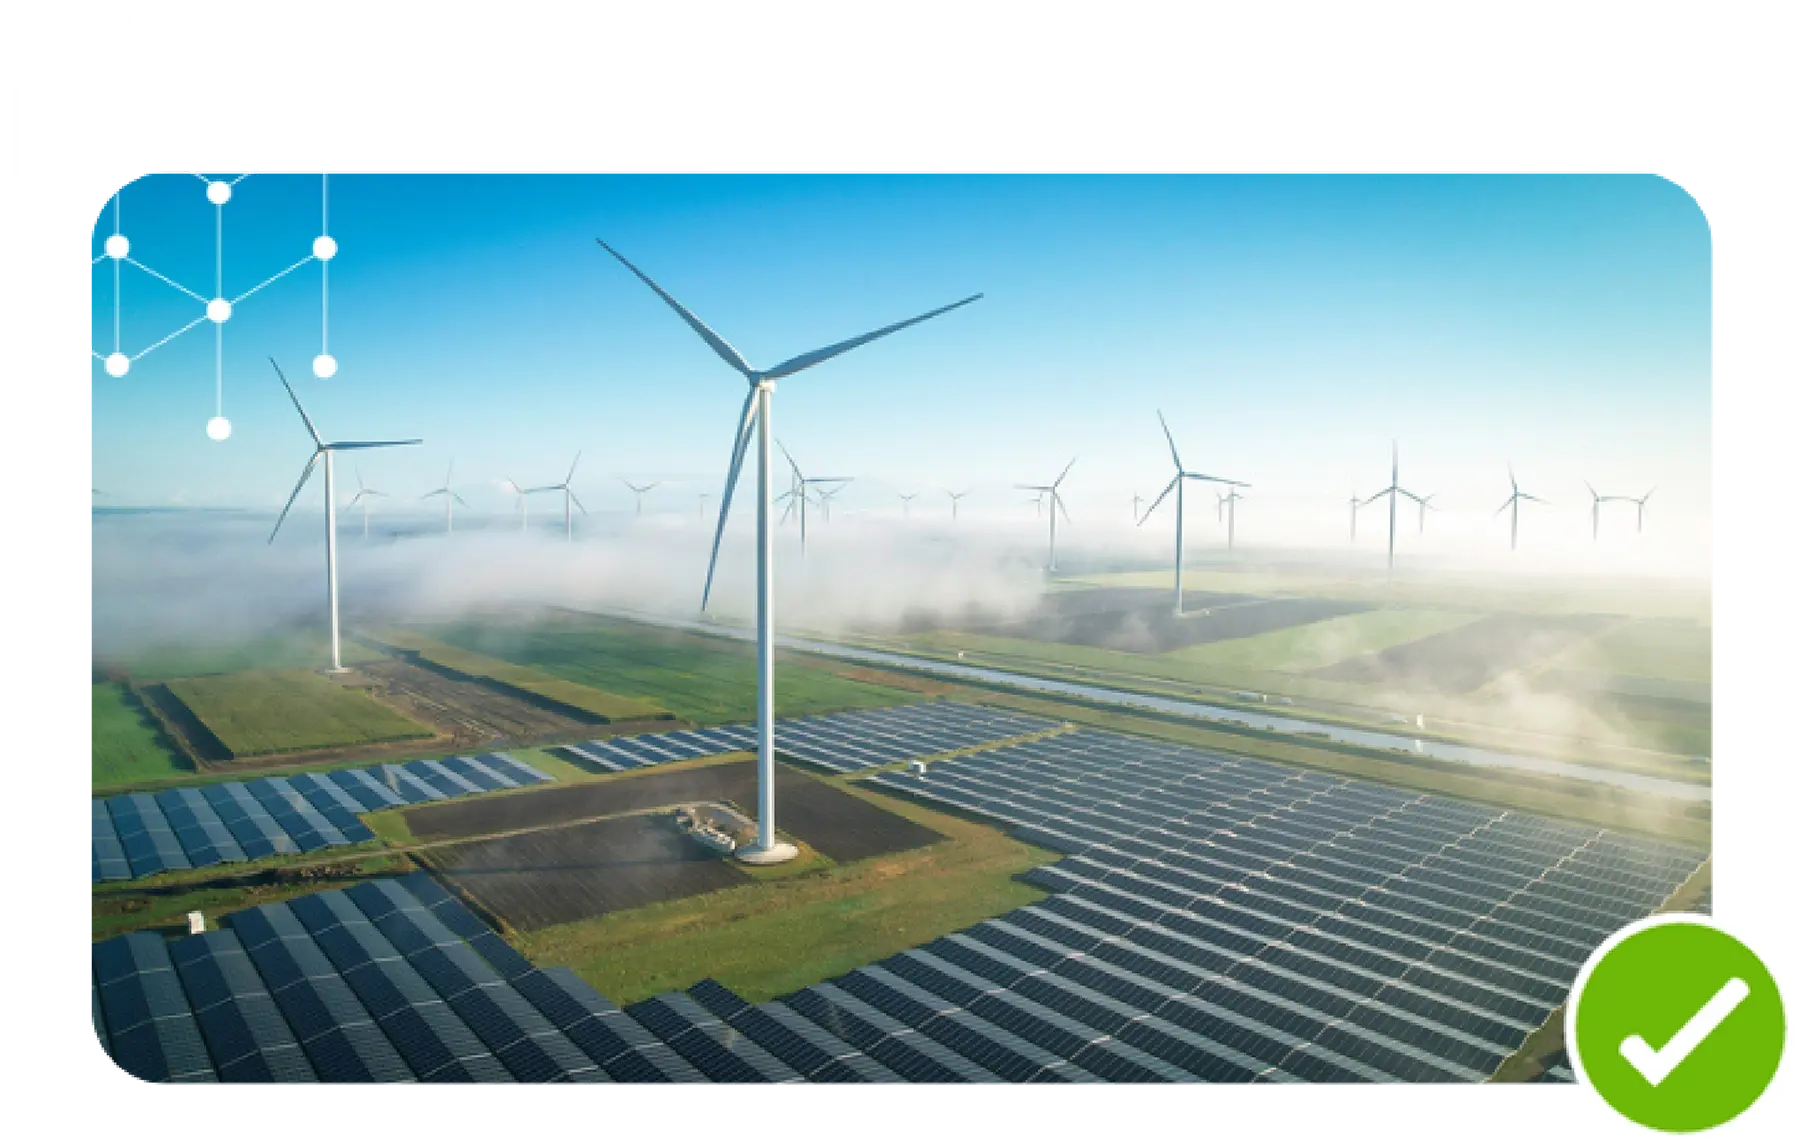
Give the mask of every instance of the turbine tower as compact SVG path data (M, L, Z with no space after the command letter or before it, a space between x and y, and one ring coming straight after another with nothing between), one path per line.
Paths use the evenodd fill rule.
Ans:
M1142 500L1135 492L1132 496L1132 521L1137 522L1139 515L1138 508Z
M1350 537L1353 544L1356 538L1357 512L1363 501L1356 495L1353 487L1353 492L1349 499L1350 525Z
M635 514L641 517L643 495L661 485L660 481L652 482L643 486L639 486L626 479L620 479L634 493L636 500Z
M1060 476L1051 484L1046 486L1020 485L1016 488L1035 491L1040 508L1047 496L1050 504L1050 530L1048 572L1055 573L1055 547L1057 511L1061 510L1064 520L1069 520L1065 504L1060 496L1059 487L1076 461L1073 457Z
M1520 490L1510 462L1508 464L1509 482L1511 486L1511 493L1509 497L1496 512L1496 517L1511 508L1511 549L1517 551L1518 509L1520 501L1529 501L1549 505L1547 501Z
M1656 487L1652 487L1643 497L1634 499L1626 496L1620 500L1633 502L1637 508L1637 531L1640 535L1642 531L1644 506L1654 492Z
M1246 483L1186 470L1182 463L1171 433L1160 410L1158 417L1168 443L1176 475L1138 521L1140 528L1172 490L1176 494L1175 577L1174 613L1178 618L1182 613L1183 596L1185 497L1185 484L1188 479L1223 484L1230 487L1247 487Z
M357 480L358 488L356 493L345 508L355 507L360 501L363 509L363 535L365 539L369 536L369 524L370 506L374 498L390 496L384 492L366 487L360 475L359 468L352 468Z
M585 517L587 511L574 494L570 485L581 455L578 450L563 483L532 488L523 491L521 499L522 513L525 494L559 491L564 494L565 522L565 533L567 540L573 541L572 524L572 508L580 508Z
M850 477L806 477L786 447L777 438L776 443L791 468L790 491L775 502L788 502L788 507L781 520L784 524L798 507L802 557L806 555L807 541L807 507L815 496L829 521L828 494L822 487L815 495L814 488L829 484L840 484L852 481Z
M324 498L326 510L326 562L332 672L342 672L339 632L338 587L336 553L336 523L337 509L334 497L334 457L336 452L422 444L420 439L401 440L324 442L275 361L271 358L271 363L316 446L267 541L272 544L294 502L322 456L324 460Z
M528 502L526 496L528 491L509 477L504 480L504 485L512 490L517 498L521 521L520 528L521 533L526 532L528 527Z
M952 501L952 514L953 522L958 520L958 515L960 500L968 495L969 491L958 492L954 491L946 490L946 493Z
M1224 511L1228 528L1228 550L1233 550L1235 545L1235 504L1246 496L1233 486L1227 494L1217 495L1220 507Z
M446 534L453 533L453 507L454 503L468 504L452 488L451 484L454 462L451 458L444 485L438 489L422 495L421 500L441 495L444 499L446 518Z
M1417 502L1421 501L1419 496L1399 485L1397 441L1393 445L1391 480L1389 486L1364 500L1363 504L1370 504L1384 497L1389 499L1389 528L1387 566L1387 573L1390 581L1393 570L1397 521L1397 500L1401 495L1410 498Z
M1434 510L1438 509L1431 504L1437 495L1436 493L1415 499L1418 505L1419 517L1419 535L1423 535L1427 510Z
M758 481L757 510L758 799L758 836L754 850L738 856L748 863L775 863L794 857L796 849L775 837L773 677L774 631L773 543L769 519L773 490L770 458L772 399L776 381L818 365L851 350L977 300L978 294L914 317L789 359L765 371L753 367L727 342L604 241L600 245L660 297L717 356L743 377L749 391L734 431L733 448L725 480L701 606L703 613L709 600L723 530L729 514L731 496L754 433L756 437Z

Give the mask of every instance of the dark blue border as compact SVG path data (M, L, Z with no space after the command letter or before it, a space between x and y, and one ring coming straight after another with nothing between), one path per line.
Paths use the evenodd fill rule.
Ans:
M5 1142L44 1147L98 1147L104 1143L1188 1143L1198 1142L1627 1143L1579 1106L1571 1088L1348 1091L1257 1089L1012 1089L940 1091L869 1089L480 1089L140 1088L121 1079L98 1057L74 1055L60 1059L0 1059L0 1108L5 1110Z

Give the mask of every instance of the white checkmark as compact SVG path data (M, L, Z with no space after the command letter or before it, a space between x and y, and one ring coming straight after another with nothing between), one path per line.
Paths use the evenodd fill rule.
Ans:
M1743 980L1735 977L1727 982L1673 1037L1661 1050L1652 1048L1641 1035L1634 1034L1624 1038L1619 1053L1654 1087L1659 1086L1723 1021L1749 994L1749 987Z

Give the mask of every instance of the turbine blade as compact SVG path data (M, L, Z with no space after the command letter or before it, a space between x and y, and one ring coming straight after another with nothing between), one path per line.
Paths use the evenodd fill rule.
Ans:
M1516 493L1514 496L1508 498L1496 511L1494 516L1498 516L1503 513L1513 504L1517 497Z
M582 453L578 451L565 478L565 485L571 482Z
M1138 525L1142 525L1151 516L1155 510L1182 479L1178 473L1152 503L1139 520Z
M366 449L418 445L422 444L424 440L416 439L409 440L351 441L330 443L324 445L333 450L347 450Z
M1162 413L1159 408L1157 415L1169 445L1173 461L1178 472L1183 468L1174 440Z
M776 444L788 462L794 474L804 480L804 476L790 453L782 442L777 437Z
M306 427L316 446L321 448L324 444L318 434L314 425L308 416L275 360L271 356L270 361Z
M578 497L573 490L565 487L567 493L575 506L585 515L588 513Z
M951 304L833 345L792 358L763 373L761 377L772 379L784 378L821 363L863 345L966 305L983 297L980 293Z
M725 340L713 331L701 320L617 251L601 240L596 239L598 243L659 296L674 310L693 331L707 343L721 359L744 375L749 376L755 373L741 355Z
M1182 472L1180 476L1185 478L1204 481L1234 487L1241 487L1248 488L1251 484L1196 472Z
M1649 500L1651 496L1655 491L1657 487L1653 486L1642 498L1637 500L1640 507Z
M269 537L268 543L272 543L302 488L304 487L315 467L318 459L322 451L316 450L309 460L281 513L276 524Z
M1066 508L1066 504L1059 494L1053 492L1052 497L1053 503L1055 508L1060 508L1065 522L1072 524L1070 517Z
M1075 464L1076 458L1072 457L1070 462L1055 482L1051 484L1050 489L1054 490L1062 481Z
M467 506L466 502L460 495L456 494L452 491L445 491L458 503Z
M748 447L755 420L757 391L753 387L747 394L720 502L719 514L706 577L701 607L704 612L710 599L710 593L716 571L717 558L735 487Z

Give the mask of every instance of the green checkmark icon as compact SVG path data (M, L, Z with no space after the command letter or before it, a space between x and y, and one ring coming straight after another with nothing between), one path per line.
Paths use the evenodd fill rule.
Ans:
M1669 914L1641 920L1611 937L1588 959L1574 985L1567 1014L1566 1038L1574 1071L1620 1114L1651 1129L1679 1132L1704 1130L1736 1118L1760 1096L1773 1077L1783 1049L1785 1022L1781 999L1769 971L1750 949L1701 915Z

